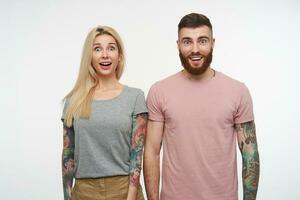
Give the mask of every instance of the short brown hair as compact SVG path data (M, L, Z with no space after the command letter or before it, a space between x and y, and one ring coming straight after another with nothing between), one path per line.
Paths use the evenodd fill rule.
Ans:
M180 20L180 21L178 25L178 33L183 28L195 28L203 26L208 26L211 30L212 32L212 25L209 19L205 15L197 13L191 13L186 15Z

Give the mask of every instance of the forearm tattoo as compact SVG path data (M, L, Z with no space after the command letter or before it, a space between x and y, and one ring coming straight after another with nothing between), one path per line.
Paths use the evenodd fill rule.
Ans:
M239 148L241 152L243 161L242 177L243 179L243 199L246 200L255 200L257 192L259 179L259 175L260 167L258 150L256 136L255 125L254 121L244 123L240 124L236 124L235 126L238 136L237 135Z
M63 133L63 144L62 163L62 170L63 186L64 196L64 200L70 200L71 198L71 191L73 183L74 171L74 146L75 148L74 139L74 131L73 127L66 127L64 124Z
M146 134L147 124L148 114L146 113L141 113L143 114L134 115L133 118L133 126L131 142L130 159L130 185L137 187L139 186L142 159L144 142L145 134Z

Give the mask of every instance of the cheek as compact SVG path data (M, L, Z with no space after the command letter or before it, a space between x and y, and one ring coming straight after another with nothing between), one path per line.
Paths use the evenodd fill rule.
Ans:
M190 48L181 48L180 51L181 52L184 57L185 55L185 57L189 55L191 51Z
M95 61L99 59L100 55L100 53L94 52L92 54L92 61Z
M205 46L207 47L202 47L204 48L200 49L200 53L206 56L210 53L212 47L210 46Z
M203 55L207 56L210 52L210 49L206 49L208 50L203 51Z
M97 66L98 62L96 57L93 56L91 62L91 63L93 67Z
M111 57L114 61L119 62L120 58L119 53L112 53Z

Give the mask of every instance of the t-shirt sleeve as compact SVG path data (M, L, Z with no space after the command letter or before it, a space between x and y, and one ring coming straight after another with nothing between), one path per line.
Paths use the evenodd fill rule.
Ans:
M66 116L67 106L68 108L69 103L69 99L66 99L64 103L64 106L61 118L61 119L63 123Z
M237 124L246 122L254 120L253 107L252 99L249 91L247 87L243 84L240 91L240 98L236 113L234 117L234 123Z
M154 84L150 89L147 96L147 106L149 113L149 119L155 121L162 122L164 121L164 117L162 107L162 96L159 91L157 87L157 84Z
M144 93L143 91L139 90L138 94L137 95L134 109L133 114L134 115L136 115L142 113L148 113L148 111L146 105Z

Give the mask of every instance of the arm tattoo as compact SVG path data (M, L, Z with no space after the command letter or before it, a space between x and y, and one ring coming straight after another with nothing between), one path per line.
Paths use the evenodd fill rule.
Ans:
M258 187L260 166L259 159L258 149L257 145L256 136L255 125L254 121L234 125L237 132L238 136L237 135L239 148L241 152L243 161L242 177L243 179L243 192L244 200L255 200L256 198L257 191Z
M137 187L139 186L142 159L143 151L144 141L147 125L148 114L146 113L141 113L143 114L134 115L133 118L133 126L131 142L130 155L130 185Z
M73 184L74 162L74 150L75 146L74 141L74 131L73 127L68 127L64 125L63 132L63 143L62 162L62 170L63 186L64 196L64 200L70 200L71 198L71 189Z

